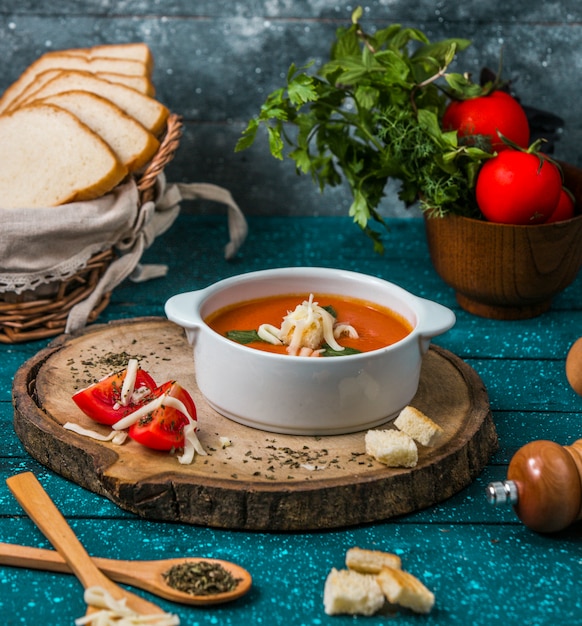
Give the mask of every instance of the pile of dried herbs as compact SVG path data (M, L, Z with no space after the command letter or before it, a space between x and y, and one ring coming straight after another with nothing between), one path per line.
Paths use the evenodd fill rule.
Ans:
M163 576L167 584L174 589L193 595L213 595L232 591L237 587L239 580L234 577L222 565L208 561L187 561L176 565L172 566Z

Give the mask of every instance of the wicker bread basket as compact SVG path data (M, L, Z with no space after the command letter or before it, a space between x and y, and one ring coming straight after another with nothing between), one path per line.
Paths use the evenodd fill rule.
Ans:
M90 295L109 266L116 258L116 251L112 248L92 256L84 267L65 280L43 288L42 292L26 292L17 295L13 293L0 293L0 343L12 344L56 336L64 331L70 310L78 303L83 301ZM136 182L139 193L140 207L153 198L156 179L173 157L177 149L182 129L181 116L170 114L165 135L156 154ZM104 294L89 315L88 322L93 322L109 303L111 292Z

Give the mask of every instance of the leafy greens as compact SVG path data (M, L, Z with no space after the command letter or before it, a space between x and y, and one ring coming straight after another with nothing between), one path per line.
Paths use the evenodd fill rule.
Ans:
M286 143L290 148L287 156L294 160L298 172L311 175L321 190L347 181L353 196L349 212L355 222L372 239L376 252L383 252L381 235L371 227L372 221L387 226L378 210L388 179L400 180L399 198L409 206L418 200L422 209L432 215L456 214L477 215L472 191L480 163L491 156L484 148L459 144L456 132L442 132L440 122L449 94L468 91L474 87L467 76L446 72L458 53L470 45L469 40L453 38L433 43L419 30L395 24L379 30L373 36L364 32L359 22L362 12L360 7L353 13L351 27L338 29L328 62L315 74L308 73L310 66L298 68L293 64L288 71L286 85L272 92L262 106L258 115L249 121L235 149L239 151L252 146L261 126L266 127L271 155L283 160Z

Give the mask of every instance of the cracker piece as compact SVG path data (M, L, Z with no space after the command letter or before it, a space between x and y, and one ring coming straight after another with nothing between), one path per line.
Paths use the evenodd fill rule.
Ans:
M390 429L392 430L371 430L366 433L365 438L365 443L366 453L380 462L385 464L390 467L415 467L418 461L418 449L413 439L407 434L398 430Z
M401 558L395 554L377 550L370 550L357 547L352 547L346 553L346 566L350 569L357 571L361 573L377 574L381 571L383 567L391 567L397 569L401 568Z
M416 441L425 446L431 446L435 444L444 431L442 428L421 411L411 406L406 406L400 413L393 424L401 431L406 433Z
M347 614L352 615L374 615L385 603L385 597L375 577L371 575L364 574L351 570L338 570L333 568L328 575L325 583L323 600L325 613L329 615Z
M390 602L408 608L417 613L429 613L434 605L435 597L433 593L417 578L408 572L400 569L384 567L376 577L376 579L386 598Z

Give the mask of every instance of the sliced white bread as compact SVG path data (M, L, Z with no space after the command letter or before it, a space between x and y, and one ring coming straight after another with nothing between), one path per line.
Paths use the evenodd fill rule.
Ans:
M406 406L400 413L393 424L400 430L406 433L416 441L425 446L430 446L435 444L443 433L443 429L426 415L421 411L412 406Z
M159 147L159 141L138 122L110 101L93 93L82 91L69 91L50 96L39 102L51 104L62 108L73 114L83 123L102 138L112 149L120 161L131 172L138 171L150 161Z
M376 574L380 572L383 567L401 568L401 558L395 554L377 550L364 549L357 547L353 547L346 552L345 563L348 568L363 573L367 573Z
M135 89L151 97L155 96L155 89L149 78L143 76L118 74L107 72L97 72L93 74L99 78L115 83L122 84ZM10 102L4 112L12 111L19 107L23 102L27 100L31 101L36 93L47 83L61 73L63 69L51 69L40 73L33 82L23 89L21 93Z
M111 82L123 84L151 97L155 97L155 88L153 83L148 76L129 75L112 72L99 72L95 72L95 76Z
M5 208L32 208L56 206L70 202L95 199L107 193L123 180L127 173L126 168L120 163L107 143L70 113L53 105L43 104L21 108L11 114L0 116L0 207Z
M418 613L429 613L434 606L435 598L434 594L418 579L407 571L387 567L382 569L382 571L376 576L376 580L385 596L391 603L406 607Z
M48 82L40 89L22 102L21 107L49 96L68 91L79 90L93 93L109 100L139 122L149 131L157 137L161 134L165 127L169 111L166 107L156 100L136 90L126 86L99 78L93 74L87 72L73 71L62 71Z
M354 615L373 615L385 604L385 597L379 585L374 576L364 574L351 570L338 570L333 568L327 576L324 588L323 600L325 613L329 615L347 614Z
M34 83L38 75L48 70L55 69L63 70L72 69L92 73L103 72L142 77L148 77L147 69L142 62L130 59L110 58L99 57L91 58L65 53L49 52L41 56L26 69L15 82L10 85L0 99L0 112L6 111L14 100L30 85Z
M81 56L73 54L66 50L64 51L56 51L45 53L29 66L28 70L36 70L37 68L41 71L48 69L58 68L63 69L78 69L92 72L103 71L139 76L148 75L148 71L146 65L142 62L137 60L117 57L95 56Z
M398 430L389 429L391 430L371 430L366 433L365 438L365 445L366 453L374 458L378 461L390 467L415 467L418 461L418 449L413 439L407 434Z
M154 64L153 56L147 44L140 42L130 42L132 43L110 44L97 45L87 48L78 48L65 50L68 53L89 58L101 57L129 59L137 60L144 64L150 74L151 74Z

